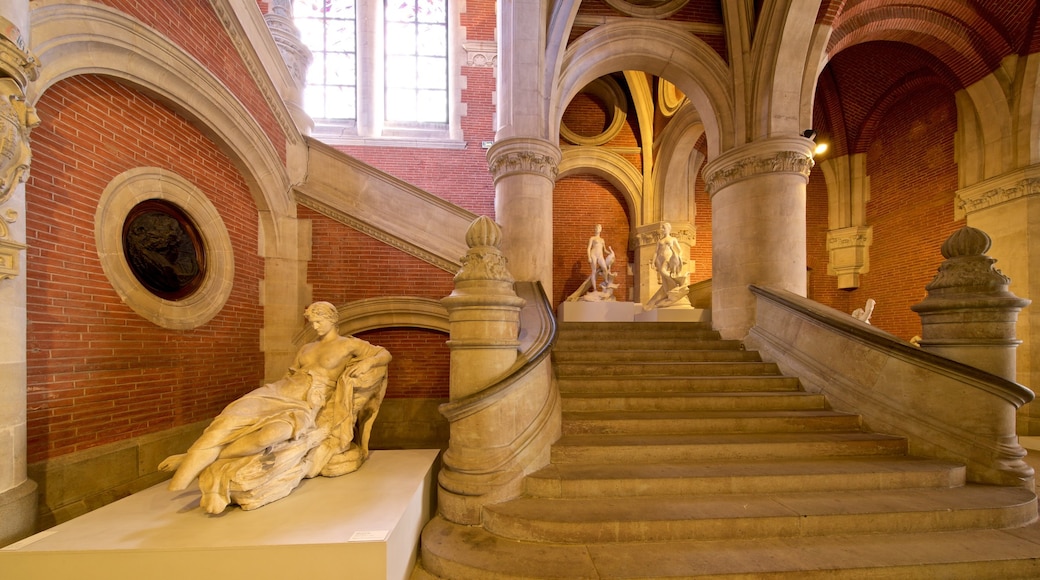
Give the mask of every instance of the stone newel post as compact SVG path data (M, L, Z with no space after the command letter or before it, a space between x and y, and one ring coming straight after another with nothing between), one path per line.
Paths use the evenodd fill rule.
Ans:
M941 251L946 260L941 264L934 280L927 286L928 296L921 302L911 307L922 319L922 339L919 345L925 350L981 369L1012 381L1016 380L1015 350L1020 343L1015 337L1015 327L1019 311L1030 304L1030 300L1017 297L1008 290L1010 280L992 265L997 261L985 255L991 244L989 236L981 230L964 226L952 235L942 246Z
M520 311L525 301L514 293L513 278L506 266L506 259L498 247L501 240L501 230L490 218L480 217L470 226L465 240L470 249L462 260L462 267L455 277L455 291L442 301L449 313L450 339L450 403L466 406L475 401L480 409L449 415L450 429L449 446L443 456L444 467L439 474L439 511L446 518L457 523L478 524L483 503L517 495L523 470L517 458L517 439L522 430L518 424L523 405L515 396L490 397L496 402L480 403L488 388L506 375L518 357Z

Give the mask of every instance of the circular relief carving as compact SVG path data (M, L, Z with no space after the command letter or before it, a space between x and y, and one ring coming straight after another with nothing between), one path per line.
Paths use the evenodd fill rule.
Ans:
M138 314L160 326L173 329L191 329L206 323L221 310L230 295L234 277L233 255L229 235L216 209L199 189L177 174L158 168L138 168L117 176L104 191L95 214L95 239L103 270L122 300Z
M578 134L561 124L560 131L560 136L567 141L576 145L591 146L598 146L607 144L620 133L627 119L627 100L621 88L613 78L606 76L597 79L588 84L580 92L594 96L602 103L610 116L610 123L602 133L592 136L583 136Z
M610 7L627 16L644 18L661 19L670 17L684 7L690 0L604 0Z

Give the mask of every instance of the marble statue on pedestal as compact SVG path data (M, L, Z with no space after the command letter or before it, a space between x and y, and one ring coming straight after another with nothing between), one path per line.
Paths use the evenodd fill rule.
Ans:
M666 222L661 225L660 236L652 263L653 267L657 271L661 285L657 292L644 304L643 309L648 310L655 308L662 308L675 305L688 296L689 292L689 273L683 273L683 265L682 250L677 238L671 235L671 224Z
M220 513L231 503L251 510L286 496L304 479L319 475L336 476L357 470L368 457L371 429L386 390L388 364L392 358L387 350L351 336L340 336L337 331L338 315L336 308L328 302L316 302L306 309L305 316L320 338L301 347L294 362L284 377L250 392L229 404L185 453L169 457L160 464L160 470L175 471L168 488L183 491L197 476L202 493L201 506L208 513Z
M594 228L594 235L590 237L587 247L587 258L590 266L591 274L576 291L568 297L566 301L615 301L614 290L619 286L615 282L616 274L610 270L616 258L614 251L611 246L607 246L601 235L602 231L602 224L596 224ZM602 282L597 286L598 278L602 278Z

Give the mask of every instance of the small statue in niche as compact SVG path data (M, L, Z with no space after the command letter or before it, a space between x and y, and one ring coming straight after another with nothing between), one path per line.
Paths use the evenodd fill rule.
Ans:
M197 476L202 493L201 506L208 513L219 514L232 502L247 510L256 508L286 496L305 478L342 475L357 470L368 457L371 429L386 390L387 367L392 357L387 350L351 336L340 336L337 331L338 315L336 308L328 302L317 302L305 309L305 316L319 335L319 339L302 346L284 378L254 390L229 404L213 421L186 453L169 457L160 464L159 470L175 472L168 488L183 491Z
M587 258L590 266L591 274L576 291L569 296L566 301L615 301L614 292L618 285L615 281L617 275L610 270L616 258L615 253L611 246L607 246L601 235L602 231L602 225L597 223L594 227L594 234L589 239L587 247ZM602 281L597 287L597 281L601 277Z
M683 273L683 265L682 250L677 238L671 235L671 224L666 222L662 224L655 254L651 264L657 272L661 285L657 292L644 304L643 309L648 310L673 306L688 296L689 292L689 273Z
M865 304L865 308L857 308L851 313L852 317L865 323L870 325L870 319L872 315L876 302L874 299L868 299Z

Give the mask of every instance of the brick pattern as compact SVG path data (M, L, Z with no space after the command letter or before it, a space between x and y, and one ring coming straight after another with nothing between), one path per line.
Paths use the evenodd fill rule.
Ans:
M312 286L312 299L326 301L339 305L362 299L390 296L416 296L439 299L449 295L454 288L453 275L309 209L300 206L297 217L312 220L312 259L308 266L308 281ZM446 342L448 337L445 333L415 328L388 328L358 333L359 337L389 350L394 358L390 365L387 398L447 398L448 391L449 354Z
M806 231L808 282L807 296L811 299L841 311L849 313L863 304L850 305L848 291L837 288L837 278L828 274L829 253L827 249L827 240L829 228L828 213L828 193L826 181L822 170L816 169L811 173L806 193Z
M284 162L285 159L285 135L265 99L239 55L232 41L207 0L146 1L138 0L99 0L107 5L139 20L168 38L201 62L203 66L223 82L257 121Z
M871 323L903 339L909 339L921 332L920 318L909 307L926 297L925 287L933 278L942 259L940 248L943 242L965 222L953 220L953 195L957 188L957 172L954 157L954 139L957 128L957 111L952 93L944 88L932 86L907 96L888 110L867 153L867 170L871 180L871 198L867 205L867 223L873 227L873 244L870 249L870 272L862 277L860 288L848 294L848 307L861 307L869 297L878 301Z
M263 317L258 294L264 264L256 252L258 236L256 209L247 187L231 160L209 139L184 119L148 97L104 77L84 75L58 82L42 96L36 106L43 123L33 131L33 169L26 186L27 290L27 379L28 459L29 463L213 417L228 402L260 384L264 366L258 340ZM94 212L101 194L110 181L123 172L140 166L158 166L180 174L201 189L218 210L231 237L235 263L235 279L228 305L210 322L195 330L177 331L160 328L137 315L122 302L101 270L94 239Z
M696 175L694 199L696 212L693 221L696 227L696 243L690 250L690 260L695 261L695 270L690 277L690 283L696 283L712 278L712 214L711 201L703 177L703 173L699 170ZM707 139L703 134L696 143L695 147L707 160Z

